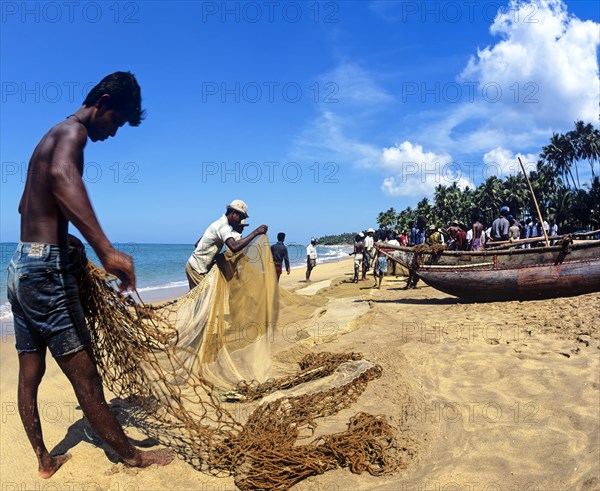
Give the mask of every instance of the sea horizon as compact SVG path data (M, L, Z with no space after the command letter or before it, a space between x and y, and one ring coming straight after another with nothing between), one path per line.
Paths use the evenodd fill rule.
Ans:
M185 273L185 265L193 250L192 244L144 243L113 243L116 249L132 256L134 263L137 285L137 290L143 301L152 302L170 299L182 295L187 292L188 284ZM0 270L0 321L12 320L11 308L7 298L7 267L18 243L16 242L0 242L3 266ZM317 245L317 251L319 258L319 262L330 262L339 260L350 253L353 246L345 245ZM306 263L306 245L291 243L287 243L290 267L294 269L304 267ZM100 265L98 258L90 246L86 243L86 254L93 263Z

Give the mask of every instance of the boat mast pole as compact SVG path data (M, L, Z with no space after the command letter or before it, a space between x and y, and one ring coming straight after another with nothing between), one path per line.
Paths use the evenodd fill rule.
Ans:
M537 200L530 181L528 177L523 164L521 160L520 156L518 156L518 160L532 195L537 212L540 223L544 236L545 242L547 247L550 246L548 236L544 227L544 223L543 219Z

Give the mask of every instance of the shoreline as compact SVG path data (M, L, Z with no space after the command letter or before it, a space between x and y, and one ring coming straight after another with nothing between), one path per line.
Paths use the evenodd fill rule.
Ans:
M189 290L185 277L181 280L176 280L172 281L167 284L150 285L141 287L137 290L140 297L144 302L151 303L158 303L168 301L186 294ZM0 304L0 324L12 323L12 315L10 305L7 298L3 298ZM339 256L320 258L320 262L318 262L317 267L328 264L346 260L348 256L344 254ZM299 264L291 265L291 270L306 270L306 264ZM337 246L328 246L321 247L345 247L345 245ZM132 292L132 296L137 300L137 295ZM282 277L287 275L284 270Z
M189 290L188 285L177 285L179 286L155 287L145 287L149 289L142 291L137 290L143 301L155 303L160 302L166 302L186 294ZM339 257L334 259L324 260L316 265L312 272L311 277L314 283L314 276L318 268L322 268L330 264L335 264L346 261L352 261L352 258ZM290 266L290 276L295 279L299 275L297 271L306 272L306 265ZM280 286L289 286L288 281L283 278L288 276L284 270L281 275ZM301 278L298 282L305 282ZM352 271L352 266L349 270ZM329 273L329 268L326 272ZM303 278L304 274L300 276Z

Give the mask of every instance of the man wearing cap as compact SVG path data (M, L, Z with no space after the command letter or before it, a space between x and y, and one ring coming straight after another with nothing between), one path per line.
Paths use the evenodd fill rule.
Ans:
M233 200L226 208L226 213L208 227L196 246L186 265L186 273L190 289L198 285L214 264L217 255L225 244L234 253L238 252L248 245L256 236L267 233L268 227L262 224L245 238L237 238L232 228L238 228L242 220L248 218L246 202L240 200Z
M306 281L310 283L310 277L312 270L316 265L317 257L316 244L317 242L315 238L311 238L311 243L307 247L306 251L307 257L307 262Z
M426 244L430 245L439 244L443 244L443 238L441 234L437 229L434 223L429 226L429 230L426 236L425 243Z

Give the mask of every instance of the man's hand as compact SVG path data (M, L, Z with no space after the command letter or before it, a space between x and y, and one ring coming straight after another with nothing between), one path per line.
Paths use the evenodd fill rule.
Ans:
M135 289L136 282L132 257L111 247L111 249L107 250L100 259L106 271L115 276L121 281L119 288L121 292L131 289Z
M82 267L86 265L87 261L87 255L86 257L85 247L81 240L74 236L70 234L68 235L69 247L69 255L72 261L77 264L78 267Z
M263 224L264 225L262 225L255 229L254 234L257 235L266 234L268 230L268 226Z
M68 234L69 246L75 248L82 250L85 250L85 247L81 240L75 236L71 234Z

